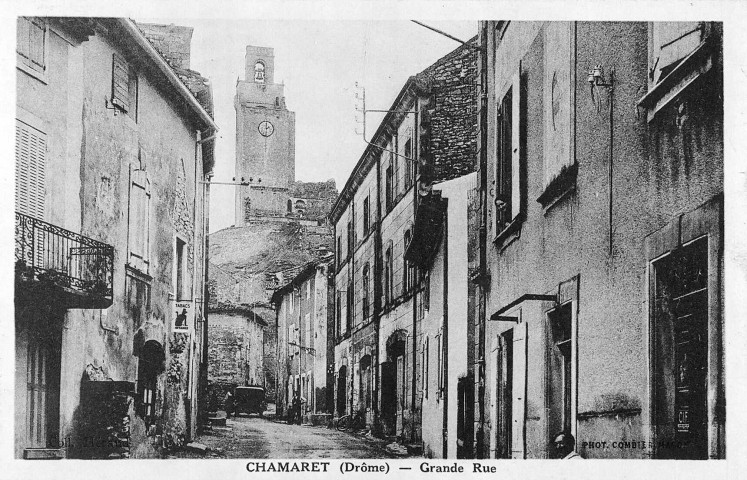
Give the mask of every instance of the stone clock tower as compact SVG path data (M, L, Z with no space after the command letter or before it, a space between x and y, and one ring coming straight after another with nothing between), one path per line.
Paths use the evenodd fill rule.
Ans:
M235 98L236 122L236 158L235 173L236 181L244 180L252 183L253 187L236 187L235 226L245 225L251 217L283 217L287 212L288 189L295 183L295 114L286 108L283 84L274 83L274 49L266 47L247 46L245 58L245 80L237 80L237 89Z

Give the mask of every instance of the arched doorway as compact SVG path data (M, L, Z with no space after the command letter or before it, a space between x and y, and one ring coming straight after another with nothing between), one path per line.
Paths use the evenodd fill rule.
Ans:
M162 345L157 340L148 340L142 346L139 353L138 370L138 376L137 403L138 413L148 427L155 423L156 415L157 383L157 378L160 373L164 371L165 353Z

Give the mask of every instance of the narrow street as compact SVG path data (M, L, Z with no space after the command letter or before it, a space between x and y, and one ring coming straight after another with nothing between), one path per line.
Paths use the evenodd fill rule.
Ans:
M336 459L351 458L404 458L385 449L386 441L359 434L338 431L321 426L301 425L289 425L284 422L276 421L254 415L249 416L243 415L238 418L228 419L226 426L216 426L211 430L197 437L196 442L208 447L208 451L204 453L187 450L176 452L168 458L242 458L263 459L270 458L307 459L330 458Z

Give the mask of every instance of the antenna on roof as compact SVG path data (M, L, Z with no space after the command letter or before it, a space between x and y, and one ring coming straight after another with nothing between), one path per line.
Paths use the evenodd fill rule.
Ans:
M365 88L356 81L355 84L355 121L356 125L355 129L355 133L362 136L365 140L366 134L366 111Z

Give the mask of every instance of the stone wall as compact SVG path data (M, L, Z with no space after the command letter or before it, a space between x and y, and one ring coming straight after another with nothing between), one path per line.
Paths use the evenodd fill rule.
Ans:
M191 39L194 29L191 27L180 26L172 24L168 25L160 24L138 23L138 27L145 36L169 63L172 67L177 68L190 69L191 44Z
M423 118L423 123L429 123L428 144L433 160L433 180L442 181L456 178L476 170L477 152L477 89L476 85L477 63L477 50L469 46L463 46L449 53L417 76L426 80L431 90L431 104L426 108L434 110L427 120ZM470 45L476 44L471 40Z

